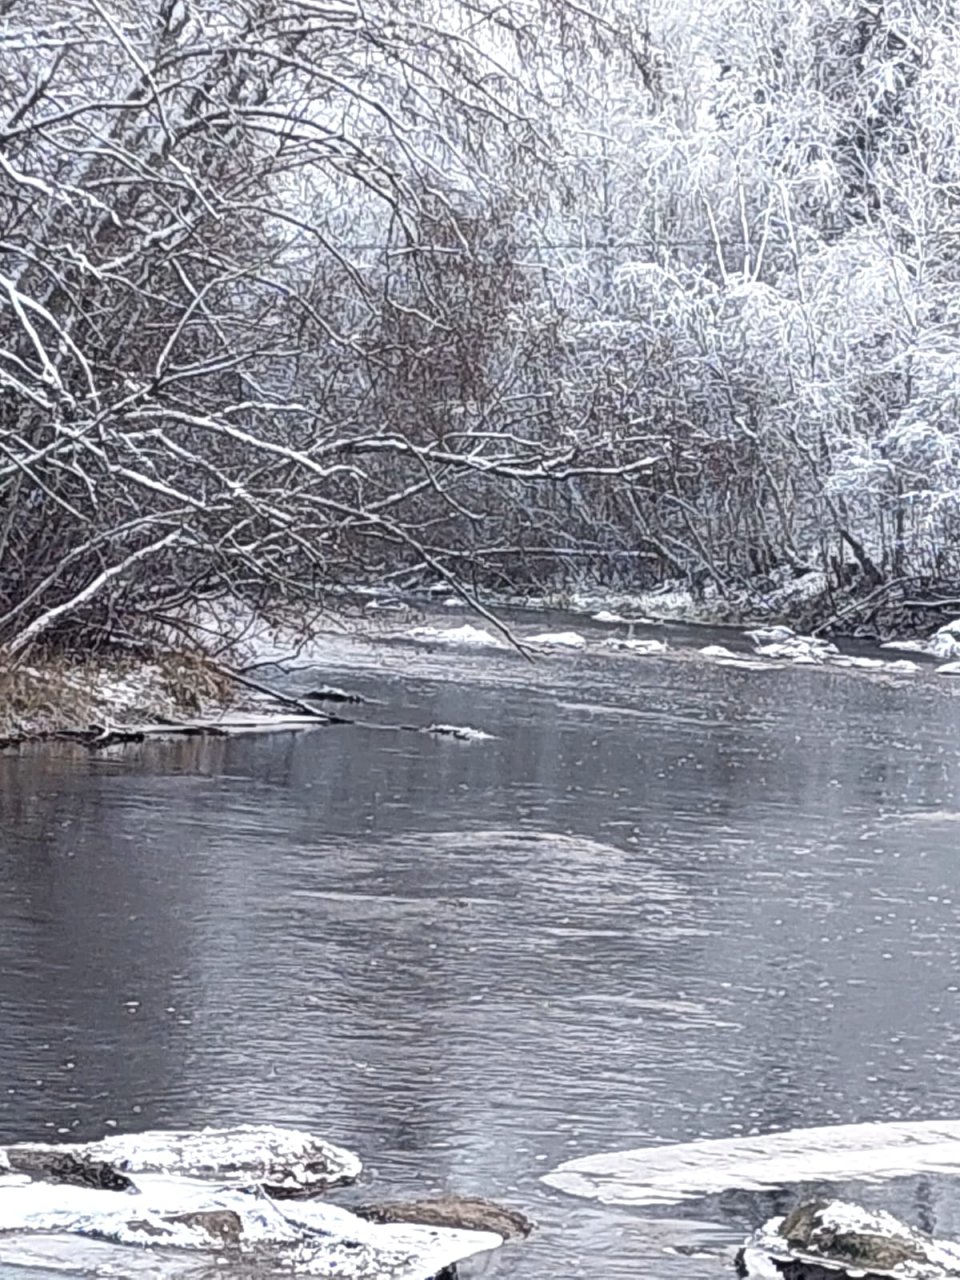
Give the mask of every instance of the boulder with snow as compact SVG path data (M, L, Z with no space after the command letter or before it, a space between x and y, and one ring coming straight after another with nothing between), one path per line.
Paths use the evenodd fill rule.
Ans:
M211 1275L217 1262L239 1263L255 1274L335 1275L340 1280L433 1280L466 1258L499 1247L515 1229L509 1211L476 1213L473 1201L459 1205L455 1215L419 1210L405 1216L391 1207L369 1219L319 1199L276 1199L266 1188L288 1196L312 1193L357 1176L361 1162L351 1153L304 1132L265 1126L242 1126L228 1129L116 1136L88 1145L15 1144L0 1150L0 1261L10 1265L36 1265L38 1239L46 1249L63 1240L46 1261L58 1270L100 1274L95 1248L107 1250L102 1272L127 1274L121 1255L131 1245L134 1258L147 1252L158 1258L155 1274L185 1273L176 1259L196 1258L199 1274Z
M420 642L435 643L456 646L487 646L497 648L504 648L504 641L486 630L467 624L457 627L438 627L427 625L414 627L407 633L407 638Z
M776 626L760 627L745 631L743 635L757 646L766 644L786 642L796 635L793 629L785 625L774 625Z
M304 1131L265 1125L244 1125L191 1131L148 1131L140 1134L114 1135L90 1144L15 1143L2 1150L12 1171L44 1178L110 1189L103 1170L107 1169L125 1181L137 1174L161 1173L214 1180L222 1184L263 1184L274 1196L314 1194L333 1186L354 1181L363 1168L355 1153ZM57 1178L57 1169L70 1171L70 1178Z
M643 656L648 656L665 653L668 647L666 643L659 640L647 638L612 638L602 642L604 647L622 651L627 651Z
M782 1275L785 1280L875 1280L939 1280L960 1275L960 1244L936 1239L901 1222L887 1212L870 1210L838 1200L812 1200L802 1203L787 1215L771 1219L749 1238L737 1256L737 1269L740 1276L768 1279Z
M16 1240L22 1240L26 1256L36 1235L65 1235L122 1246L176 1251L199 1256L214 1265L219 1258L249 1265L255 1272L334 1276L341 1280L430 1280L463 1259L501 1246L502 1234L411 1223L377 1224L324 1201L286 1201L281 1208L260 1188L226 1187L168 1175L139 1175L130 1191L112 1191L34 1181L15 1186L0 1185L0 1235L4 1237L6 1261L16 1263Z
M952 632L941 629L933 635L927 643L927 652L934 657L948 661L960 659L960 636Z
M586 644L584 637L576 632L568 631L565 632L541 633L527 637L527 643L544 647L566 648L579 650L584 648Z

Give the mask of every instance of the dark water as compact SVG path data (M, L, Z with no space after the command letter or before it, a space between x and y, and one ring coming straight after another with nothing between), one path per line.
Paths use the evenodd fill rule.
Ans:
M539 1175L578 1153L835 1122L954 1116L960 1113L960 706L949 686L814 669L748 672L681 660L560 656L530 666L511 655L451 655L334 641L323 673L384 701L369 714L383 721L469 723L497 737L470 745L413 733L342 727L302 733L147 745L102 755L43 750L0 756L0 1140L98 1137L109 1130L266 1120L311 1128L358 1150L367 1162L363 1198L451 1189L498 1198L525 1209L541 1224L530 1244L500 1251L487 1270L502 1277L722 1275L723 1263L663 1252L696 1237L689 1227L567 1198L542 1186ZM862 1195L929 1226L955 1227L960 1202L947 1179L907 1181ZM734 1195L668 1215L722 1222L731 1241L776 1207L771 1197Z

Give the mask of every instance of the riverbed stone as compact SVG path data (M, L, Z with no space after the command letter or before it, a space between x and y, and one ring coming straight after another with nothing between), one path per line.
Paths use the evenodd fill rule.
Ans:
M204 1233L209 1237L212 1245L223 1247L239 1245L243 1234L243 1225L239 1214L232 1210L215 1209L180 1213L166 1216L166 1221Z
M227 1128L190 1131L149 1131L139 1134L113 1135L91 1144L16 1144L3 1149L13 1170L38 1176L102 1189L125 1190L132 1184L127 1174L172 1174L239 1184L260 1183L275 1197L310 1195L356 1179L363 1166L354 1153L307 1132L265 1125L243 1125Z
M768 1277L779 1274L786 1280L941 1280L960 1275L960 1244L939 1240L906 1224L885 1211L872 1211L842 1201L814 1199L802 1203L785 1216L771 1219L749 1238L737 1256L737 1271L743 1277Z
M85 1158L72 1148L24 1144L9 1148L0 1154L14 1173L28 1174L32 1178L67 1185L83 1186L102 1190L127 1191L133 1188L133 1182L107 1162L93 1158Z

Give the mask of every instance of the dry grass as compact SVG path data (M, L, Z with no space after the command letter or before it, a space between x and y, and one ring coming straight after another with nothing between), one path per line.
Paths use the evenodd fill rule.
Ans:
M110 659L79 661L47 656L32 663L20 665L5 663L0 655L0 740L19 740L106 726L117 727L215 715L250 701L224 673L202 655L172 652L150 662Z

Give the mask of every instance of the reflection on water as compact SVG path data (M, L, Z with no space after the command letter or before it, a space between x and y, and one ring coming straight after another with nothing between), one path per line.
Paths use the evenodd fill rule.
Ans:
M543 1224L536 1238L488 1263L489 1273L535 1280L592 1274L598 1252L606 1275L718 1275L721 1263L663 1251L712 1237L695 1219L727 1223L730 1240L776 1208L776 1194L730 1194L670 1215L686 1227L569 1199L541 1185L539 1176L574 1154L833 1122L955 1115L960 1072L957 703L923 680L898 684L813 669L756 672L674 661L556 657L532 666L510 655L454 655L371 649L339 641L323 674L382 698L379 719L470 724L498 735L483 744L345 727L287 735L149 745L100 756L42 751L0 757L0 1140L95 1136L117 1129L265 1120L311 1127L362 1152L368 1165L361 1197L453 1189L515 1202ZM960 1232L950 1181L924 1178L856 1193L912 1219Z

